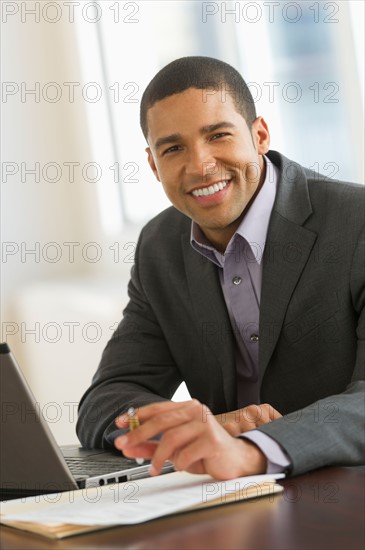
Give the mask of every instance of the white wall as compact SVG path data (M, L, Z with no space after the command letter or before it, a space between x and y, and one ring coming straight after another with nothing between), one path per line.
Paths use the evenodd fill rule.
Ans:
M20 8L13 16L2 11L2 71L3 83L2 114L2 152L3 172L1 197L2 211L2 277L1 300L2 341L8 340L44 412L59 443L68 443L77 440L74 433L75 407L95 370L102 350L121 314L126 301L126 284L131 263L114 262L114 251L108 248L116 239L107 241L102 232L97 185L102 191L103 181L93 183L86 180L93 177L92 169L84 179L80 168L94 160L89 139L85 100L75 87L75 102L71 101L65 81L82 83L76 36L76 27L65 15L54 25L41 15L38 23L34 16L21 11L26 6L29 10L35 2L11 2ZM34 175L26 174L26 169L34 168L36 162L40 164L40 181L36 183ZM75 182L70 181L69 169L63 163L77 162L81 165L75 168ZM27 94L22 98L21 91L33 89L39 82L40 96L36 102L34 95ZM57 176L57 170L47 163L57 163L63 175L58 182L48 181ZM136 239L122 232L119 236L121 246ZM62 96L58 102L50 102L58 89L51 82L61 88ZM92 261L100 250L102 255L99 261ZM72 246L63 243L74 243L74 259L71 254ZM48 166L44 179L41 172ZM36 255L25 252L36 249ZM50 10L47 18L54 18ZM132 248L123 251L125 256Z

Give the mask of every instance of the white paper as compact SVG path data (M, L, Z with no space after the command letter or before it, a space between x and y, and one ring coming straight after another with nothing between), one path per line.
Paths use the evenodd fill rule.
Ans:
M225 481L218 481L207 475L197 475L184 472L174 472L169 474L116 484L67 492L15 500L2 503L1 512L2 519L8 521L23 521L52 524L59 523L108 526L139 523L186 509L186 508L219 498L224 502L226 494L243 493L248 489L257 488L258 496L260 495L258 484L267 483L271 480L283 478L284 474L273 474L243 477Z

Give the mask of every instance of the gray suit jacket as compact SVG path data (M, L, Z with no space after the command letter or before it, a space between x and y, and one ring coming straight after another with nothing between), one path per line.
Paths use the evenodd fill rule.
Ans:
M331 180L306 169L271 150L268 156L280 171L277 195L270 221L263 261L263 276L260 311L259 369L261 400L274 406L284 417L259 428L277 441L290 456L295 474L326 465L355 465L364 463L365 270L364 235L365 195L362 186ZM92 384L81 400L77 431L84 446L107 446L106 437L114 427L114 417L128 408L170 398L180 383L185 380L191 395L207 405L216 414L236 409L236 376L234 356L234 339L215 266L193 250L190 244L190 219L171 207L149 222L141 232L129 285L130 300L124 312L124 317L105 350Z

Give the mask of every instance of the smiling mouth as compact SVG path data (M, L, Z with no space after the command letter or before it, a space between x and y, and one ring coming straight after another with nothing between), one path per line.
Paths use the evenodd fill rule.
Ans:
M223 180L221 181L206 187L197 189L191 192L192 195L196 197L207 196L211 196L221 191L229 184L231 180Z

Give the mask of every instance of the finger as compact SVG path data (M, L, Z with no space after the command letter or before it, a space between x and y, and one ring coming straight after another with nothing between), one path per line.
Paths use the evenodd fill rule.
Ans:
M245 460L245 444L247 447L247 442L231 437L226 432L222 438L210 438L202 444L201 440L197 440L185 447L174 458L174 465L176 470L185 470L194 473L206 473L217 479L224 480L256 473L260 473L266 470L266 459L262 454L265 466L261 465L261 454L260 457L260 463L251 465L250 460ZM256 445L252 444L253 447L257 449Z
M204 428L201 423L195 422L190 422L165 432L152 458L152 475L158 474L167 459L174 463L174 457L177 456L181 449L188 445L193 441L202 438L202 432Z
M259 426L270 422L274 420L282 417L282 416L275 408L268 404L264 404L260 406L260 410L261 414L259 415L258 416L255 422L257 427L258 426Z
M142 421L145 421L157 414L167 413L173 410L181 409L189 406L194 403L200 403L195 399L189 399L189 400L178 402L166 401L153 403L139 408L138 412Z
M271 421L270 414L272 407L268 405L260 405L252 404L238 411L239 412L238 419L239 428L241 431L241 433L251 430L259 426L267 423Z
M120 445L116 442L115 446L118 450L122 451L125 456L129 458L140 458L151 459L155 452L158 442L153 441L151 442L146 442L136 446Z
M195 421L187 424L179 428L165 434L164 439L156 450L156 452L152 459L152 464L154 471L159 472L165 460L170 460L175 465L176 469L204 473L206 470L202 466L201 460L208 458L214 462L215 458L219 455L219 449L235 440L216 422L213 422L208 425L200 421Z
M231 436L235 437L242 433L240 425L236 422L227 422L229 423L221 424L221 425Z
M190 401L178 402L173 402L169 401L159 402L144 406L136 409L136 413L141 423L156 415L160 413L167 413L172 410L182 408L190 403L196 400L188 400ZM115 422L117 426L124 427L128 424L129 420L129 416L125 413L120 416L116 418Z
M174 404L180 406L168 407L168 413L164 408L164 410L147 419L137 428L128 434L123 436L119 443L124 445L128 442L129 445L137 445L145 441L149 440L166 431L195 420L201 421L203 407L199 402L192 400L182 404Z
M277 419L282 418L282 414L273 407L270 405L268 405L269 411L269 419L270 417L271 421Z
M206 473L206 471L203 460L199 460L186 469L185 471L189 472L189 473L201 475Z
M207 473L204 460L208 458L214 460L214 456L216 451L208 440L202 441L200 437L191 441L185 446L176 451L173 457L173 463L176 470L181 471L188 471L192 473Z
M115 423L117 427L121 428L125 428L129 426L130 415L129 417L128 414L123 414L115 419Z

